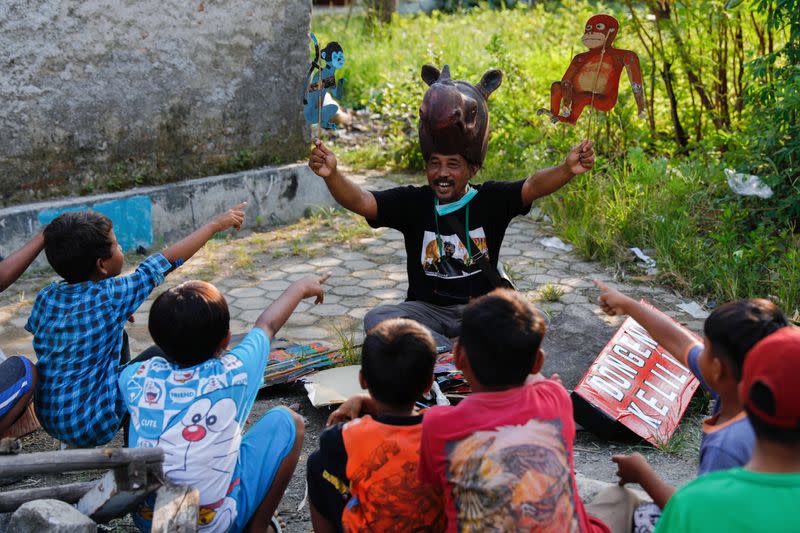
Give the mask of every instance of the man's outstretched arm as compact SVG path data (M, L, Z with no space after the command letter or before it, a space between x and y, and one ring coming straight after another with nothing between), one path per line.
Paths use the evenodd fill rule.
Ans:
M378 212L376 199L370 191L365 190L344 176L338 170L336 156L318 139L315 147L312 151L309 160L309 167L319 176L323 178L330 192L336 201L343 207L364 217L369 220L377 220Z
M538 171L526 179L521 192L522 204L526 206L531 204L535 200L555 192L566 184L575 176L591 169L595 163L595 155L592 141L586 140L572 148L562 164Z

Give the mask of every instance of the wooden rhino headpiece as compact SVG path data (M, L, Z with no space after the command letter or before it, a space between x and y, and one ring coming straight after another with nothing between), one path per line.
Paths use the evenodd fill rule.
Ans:
M476 86L463 80L451 80L448 64L440 72L435 66L423 65L421 73L422 78L429 87L424 96L419 113L419 138L423 156L426 163L433 152L447 155L460 154L471 164L482 166L488 146L489 116L487 101L491 93L500 86L502 79L502 71L494 69L487 71Z

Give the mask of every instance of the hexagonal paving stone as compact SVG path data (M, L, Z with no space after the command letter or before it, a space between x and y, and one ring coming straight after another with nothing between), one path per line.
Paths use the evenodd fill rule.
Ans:
M355 271L371 269L375 269L377 266L374 262L365 260L353 260L345 263L345 267L351 270Z
M287 327L304 326L308 326L313 325L319 322L320 318L317 316L307 312L303 313L298 312L294 312L290 317L286 324Z
M315 266L310 264L304 263L295 263L297 264L287 265L282 267L281 270L287 273L307 273L315 271Z
M330 292L341 295L346 296L358 296L366 294L369 290L369 289L356 285L345 285L343 286L336 286L331 289L330 288Z
M585 278L569 277L559 278L559 284L566 286L577 288L590 288L594 286L593 282L589 279Z
M352 317L356 319L362 320L367 313L371 310L371 308L363 307L358 307L350 310L347 314Z
M379 267L381 271L389 273L401 273L405 274L407 269L405 264L397 263L394 262L390 263L384 264Z
M392 289L385 289L383 290L379 290L372 292L373 296L382 300L396 300L401 299L405 297L405 292L400 290Z
M319 267L332 267L337 266L342 264L343 260L339 258L331 257L321 257L317 258L314 258L308 261L308 263L314 266Z
M365 260L366 256L362 253L354 252L336 251L333 255L338 258L348 262L353 261Z
M258 310L251 310L245 311L239 314L236 318L246 323L254 325L256 321L263 311L263 309Z
M250 324L242 320L238 319L230 319L230 329L233 334L245 332L252 328L253 324Z
M385 277L385 273L382 272L376 269L371 269L369 270L360 270L354 271L351 275L357 278L371 280L380 279Z
M555 254L552 252L540 249L531 249L523 252L523 256L534 259L548 259L553 258Z
M386 278L396 281L400 282L407 281L407 277L408 277L407 273L404 269L402 272L392 272L387 275Z
M242 310L262 310L273 300L266 298L264 295L259 297L243 298L238 298L229 303Z
M304 327L299 327L283 328L280 333L283 337L293 340L327 340L333 337L332 333L325 329L319 327L309 326Z
M331 287L356 285L361 283L361 279L353 276L349 273L344 275L331 277L325 284L326 289Z
M322 303L324 304L317 305L310 309L309 312L321 316L341 316L347 313L348 309L342 305L338 304L332 304Z
M266 281L259 283L258 287L266 291L282 291L289 287L290 283L283 279L275 279L273 280Z
M396 282L392 280L388 279L367 279L360 283L360 286L365 287L370 289L381 288L391 288L395 286Z
M389 255L394 253L395 249L388 246L377 246L368 248L371 255L375 255L379 256L384 255Z
M232 288L227 292L227 296L238 298L245 298L252 297L263 296L264 292L263 290L257 287L239 287L237 288Z

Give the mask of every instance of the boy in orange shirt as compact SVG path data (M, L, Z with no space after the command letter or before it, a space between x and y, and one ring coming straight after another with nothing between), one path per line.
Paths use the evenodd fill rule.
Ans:
M309 457L307 474L312 521L315 532L354 531L394 532L407 531L444 531L443 497L433 486L420 482L417 474L422 426L422 416L413 414L416 400L431 388L436 349L432 335L419 323L405 319L392 319L380 323L368 333L363 345L360 384L371 393L369 398L358 397L369 403L369 410L374 416L367 415L329 428L320 436L320 448Z

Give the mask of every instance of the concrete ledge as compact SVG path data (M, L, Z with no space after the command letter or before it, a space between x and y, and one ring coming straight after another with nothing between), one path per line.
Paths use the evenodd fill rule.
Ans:
M136 188L125 192L63 199L0 209L0 254L7 256L40 231L51 220L63 212L91 209L104 213L112 219L117 237L124 251L132 251L141 247L147 250L178 240L226 209L240 202L248 201L246 228L274 226L294 221L302 217L308 207L333 205L334 201L321 178L315 176L305 164L294 164L278 167L271 167L147 188ZM43 253L37 261L43 262Z

